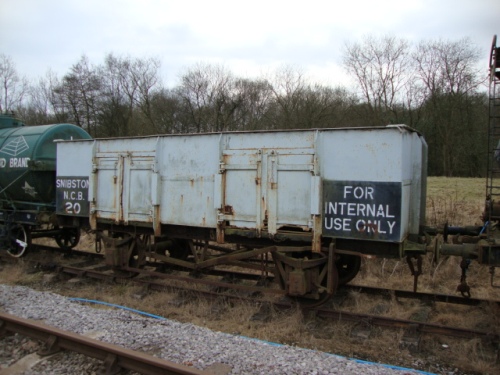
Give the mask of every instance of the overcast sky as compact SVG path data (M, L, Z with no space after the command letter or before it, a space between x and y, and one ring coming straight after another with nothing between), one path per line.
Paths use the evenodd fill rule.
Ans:
M226 0L0 0L0 54L8 55L12 59L19 74L32 78L43 77L49 69L61 77L85 54L92 64L103 64L106 54L135 58L157 57L162 63L161 71L164 81L170 87L178 83L181 74L197 63L221 64L236 75L250 78L263 76L284 65L296 67L313 80L329 85L346 84L346 76L342 69L342 49L345 43L359 41L368 34L379 36L389 35L406 38L412 42L439 38L455 41L468 36L483 52L485 73L493 34L500 34L500 0L301 0L256 0L248 1Z

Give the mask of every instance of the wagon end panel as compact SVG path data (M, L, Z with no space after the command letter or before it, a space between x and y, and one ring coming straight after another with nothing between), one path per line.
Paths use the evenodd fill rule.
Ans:
M387 242L401 244L412 235L418 234L418 219L421 209L421 172L424 161L422 157L415 158L415 151L422 148L420 139L413 130L403 126L394 127L326 132L321 137L321 169L323 180L323 236L327 237L368 241Z
M90 177L92 169L92 153L94 141L90 140L88 141L77 141L57 142L57 156L56 197L56 214L63 216L74 216L84 218L88 218L90 213L89 206L89 199Z

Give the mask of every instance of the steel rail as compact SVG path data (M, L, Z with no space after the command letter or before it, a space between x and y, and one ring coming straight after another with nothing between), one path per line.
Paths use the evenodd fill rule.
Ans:
M12 315L0 312L0 336L3 337L7 332L18 333L23 336L27 336L45 343L47 347L38 354L43 355L49 355L65 349L104 361L107 374L113 374L122 369L126 369L138 372L142 374L147 374L156 375L160 374L179 375L202 375L207 373L192 367L181 365L143 353L134 351L126 348L92 339L75 333L69 332L34 321L17 317Z
M482 303L490 303L500 305L500 301L496 300L490 300L474 298L467 298L460 296L423 292L415 292L407 290L395 289L386 289L369 286L352 284L342 285L342 289L351 290L366 294L377 295L387 295L399 298L419 299L424 301L437 302L475 306L479 305Z
M396 328L410 329L420 333L426 333L450 336L464 338L470 338L479 337L493 343L499 344L500 340L500 336L498 333L473 330L464 328L444 326L432 323L427 323L382 316L356 313L326 309L317 308L313 310L321 317L333 319L340 321L347 321L362 322L368 325L373 325Z
M196 284L209 286L219 288L224 288L244 291L249 292L259 292L264 294L279 295L285 295L285 291L278 289L272 289L264 287L246 285L238 284L210 279L202 279L185 276L167 274L163 273L136 268L126 267L121 270L127 271L145 276L152 277L167 281L181 282L190 285ZM156 283L150 280L145 281L118 274L111 274L95 270L62 265L58 269L59 272L70 274L80 277L86 277L104 280L113 280L117 279L124 280L136 281L140 283L148 283L152 285L157 284L156 286L167 288L176 286Z

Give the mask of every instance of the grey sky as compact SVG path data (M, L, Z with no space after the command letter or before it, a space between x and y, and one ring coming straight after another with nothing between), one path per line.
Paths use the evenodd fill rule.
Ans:
M463 37L468 37L481 48L484 55L484 66L486 71L488 54L493 34L500 34L500 0L388 0L384 1L362 0L302 0L255 0L251 1L223 0L27 0L0 0L0 52L12 58L19 73L33 79L44 75L50 69L62 77L85 54L93 64L101 64L108 53L135 58L155 57L161 60L164 82L170 86L176 84L181 73L198 62L222 64L236 75L247 77L261 76L283 65L299 67L310 79L330 85L347 83L341 65L342 47L346 42L361 41L362 37L369 34L377 36L390 35L406 38L413 42L431 39L458 40Z

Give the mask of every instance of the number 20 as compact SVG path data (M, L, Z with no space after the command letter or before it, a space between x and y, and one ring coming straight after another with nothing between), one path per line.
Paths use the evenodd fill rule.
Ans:
M68 214L79 214L81 211L81 205L78 203L66 202L65 207L65 212Z

